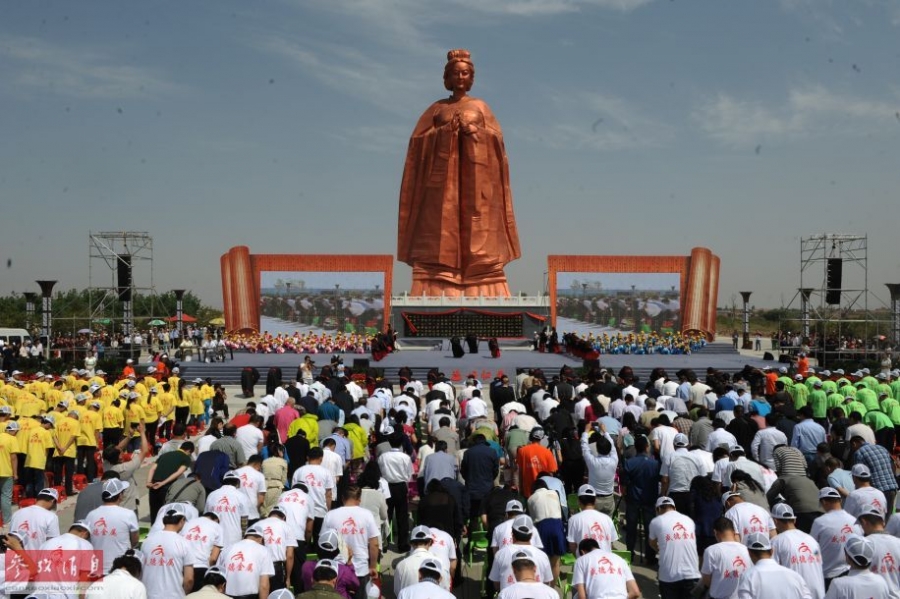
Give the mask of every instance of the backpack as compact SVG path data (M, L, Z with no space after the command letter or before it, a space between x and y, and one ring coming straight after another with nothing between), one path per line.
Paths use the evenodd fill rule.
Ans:
M206 489L208 493L217 490L221 487L224 474L230 470L230 463L228 455L221 451L215 450L209 450L199 454L194 464L193 471L199 474L201 478L201 482Z

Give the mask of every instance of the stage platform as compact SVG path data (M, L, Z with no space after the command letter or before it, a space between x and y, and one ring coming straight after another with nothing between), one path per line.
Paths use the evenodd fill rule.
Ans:
M505 350L498 359L491 358L486 343L481 343L479 354L465 354L461 359L454 358L445 342L442 349L407 351L401 350L387 356L381 362L374 362L369 354L341 354L347 367L352 367L356 359L367 359L371 368L383 369L386 378L396 379L398 369L405 366L413 369L417 377L432 368L438 368L450 377L457 372L463 377L475 371L481 379L490 379L501 371L513 377L517 368L541 368L549 376L556 373L565 365L580 369L582 361L567 355L518 350ZM600 355L600 365L615 372L625 365L631 366L642 380L646 380L653 368L663 367L672 375L681 368L692 368L702 377L707 367L733 372L741 370L747 364L758 367L766 364L762 360L739 354L732 349L730 344L713 343L692 355ZM181 362L181 376L186 379L211 377L213 381L228 384L239 384L241 368L254 367L259 369L263 385L268 367L281 367L285 379L292 379L305 354L254 354L236 351L234 360L218 363ZM320 367L331 360L331 354L316 354L311 357Z

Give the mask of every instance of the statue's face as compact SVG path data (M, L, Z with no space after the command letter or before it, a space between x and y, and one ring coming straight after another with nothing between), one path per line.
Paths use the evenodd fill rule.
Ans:
M474 73L470 65L464 62L456 62L447 70L447 78L448 88L452 91L469 91L472 86L474 78Z

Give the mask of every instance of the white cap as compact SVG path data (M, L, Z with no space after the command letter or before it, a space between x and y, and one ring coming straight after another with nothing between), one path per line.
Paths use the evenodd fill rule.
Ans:
M686 447L689 445L689 441L688 436L682 433L679 433L675 435L673 442L674 447L678 448L679 447Z
M517 500L511 500L507 502L505 511L508 513L523 513L525 511L521 502Z
M849 535L844 545L844 550L847 556L859 567L869 567L874 559L875 551L874 543L870 540L857 535Z
M116 478L112 478L103 482L102 489L102 494L105 499L109 499L119 495L120 494L130 487L130 483Z
M59 501L59 494L56 489L52 488L43 488L37 495L37 499L51 499L57 502Z
M670 506L675 507L675 503L673 499L667 496L661 496L656 500L655 507L657 509L664 506Z
M580 497L596 497L597 495L596 491L591 485L587 484L582 484L579 488L577 494Z
M337 562L333 560L327 559L322 559L317 562L314 569L323 568L327 568L333 571L337 577L339 573L339 567ZM244 536L250 533L250 529L248 529ZM254 525L249 528L256 528ZM262 536L260 533L258 536Z
M332 529L328 529L320 534L318 542L318 546L326 551L334 551L339 549L339 544L340 538L337 532Z
M867 465L861 463L853 464L851 471L851 476L864 480L871 479L871 473Z
M751 550L766 551L771 551L771 543L768 534L756 532L748 535L745 540L746 547Z
M419 525L414 527L410 535L410 541L421 541L432 540L432 536L431 529L428 527L423 525Z
M776 503L771 510L771 515L774 519L781 520L796 520L796 517L791 506L785 503Z
M830 487L824 487L819 490L818 497L819 500L826 499L841 499L841 496L837 489Z
M533 533L534 529L533 520L527 515L524 514L517 516L513 519L512 530L521 534L525 535Z

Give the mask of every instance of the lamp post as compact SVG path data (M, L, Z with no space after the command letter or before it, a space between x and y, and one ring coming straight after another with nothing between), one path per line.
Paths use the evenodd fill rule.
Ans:
M748 350L752 348L750 337L750 317L749 300L752 293L751 291L742 291L740 292L743 302L743 332L742 349Z
M23 293L26 303L26 320L25 327L30 335L33 331L33 324L35 308L35 301L38 295L34 292L26 292Z
M179 336L179 340L183 335L183 319L184 315L183 306L183 298L186 290L182 289L175 289L173 292L176 298L176 326Z
M49 359L52 333L52 291L57 281L53 280L38 280L37 283L40 286L42 295L42 316L41 335L46 339L45 352L45 359Z
M632 316L634 323L634 332L638 334L639 328L638 303L636 296L636 285L632 284L631 286L632 292L631 300L632 306Z
M285 285L286 285L285 311L285 321L290 314L290 310L291 308L289 303L288 303L290 299L291 293L292 282L287 281Z
M335 283L335 296L334 301L335 307L335 311L334 315L335 325L338 331L342 330L339 318L339 314L340 298L339 293L340 285Z

